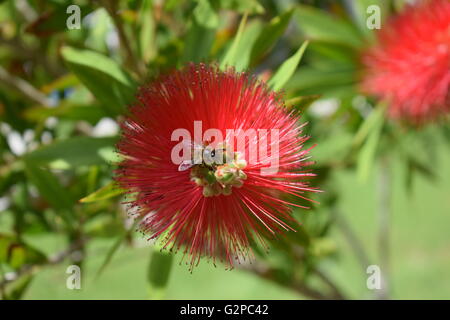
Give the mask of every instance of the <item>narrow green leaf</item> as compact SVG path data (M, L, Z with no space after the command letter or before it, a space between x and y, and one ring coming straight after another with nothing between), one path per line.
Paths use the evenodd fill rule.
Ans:
M110 114L115 115L122 113L127 105L133 101L135 88L136 85L130 76L113 60L106 56L96 52L88 50L82 50L69 47L63 47L61 52L64 59L71 70L102 104L102 105Z
M216 29L207 28L199 24L194 18L192 20L187 33L182 56L181 59L181 63L192 62L199 62L203 61L208 58L216 33Z
M288 59L282 64L271 78L268 83L268 84L273 90L277 91L283 88L283 87L289 80L292 76L296 70L299 63L308 45L308 41L305 41L302 45L293 56Z
M18 269L25 263L26 259L26 253L25 248L21 246L16 244L17 245L12 245L9 250L10 250L9 259L9 265L14 269Z
M107 32L111 29L112 25L112 20L108 13L106 9L101 7L91 12L92 16L95 16L95 23L91 26L90 31L86 39L86 46L97 51L102 52L108 52L107 41Z
M11 242L11 240L10 238L0 234L0 264L6 262L8 257L8 249Z
M216 29L219 25L219 17L214 7L213 6L212 1L208 0L197 0L197 5L195 8L193 13L196 21L202 26L209 29Z
M75 137L55 142L47 146L42 147L25 155L25 159L29 160L35 164L46 165L56 169L67 169L84 165L88 165L105 164L105 158L102 154L105 150L113 148L117 140L117 137L97 138L81 136L79 137Z
M354 86L355 80L355 73L353 68L328 68L325 70L321 70L307 66L300 66L291 78L289 82L284 86L284 90L294 90L302 95L317 94L324 94L336 89L336 88L350 85Z
M148 271L148 275L149 293L151 299L158 300L164 298L165 293L168 283L172 266L173 258L172 254L165 251L154 248L151 256L150 263Z
M240 13L244 13L247 12L250 14L261 14L265 11L263 6L256 0L244 0L246 1L238 0L219 0L221 8L236 11Z
M24 112L25 118L31 121L37 121L41 122L45 121L48 117L58 117L59 119L76 121L80 120L84 120L92 124L96 124L101 118L109 116L104 109L97 105L80 105L68 103L63 103L56 108L50 108L38 106L27 108Z
M305 96L301 96L293 98L290 99L285 102L286 106L290 111L290 109L294 109L300 112L304 112L306 108L308 108L310 105L321 97L320 95L309 95Z
M360 127L354 137L352 144L354 148L358 147L364 142L368 135L375 126L381 122L385 114L385 108L386 108L385 104L379 104L371 113L365 120Z
M157 50L156 46L155 31L155 23L153 14L152 10L153 0L143 0L141 7L139 11L138 23L139 29L139 44L140 54L144 62L147 63L156 55Z
M260 20L252 20L248 25L243 32L242 37L237 49L237 52L239 52L239 55L234 65L237 71L241 71L245 70L249 67L252 49L258 37L262 33L263 25Z
M378 147L384 122L384 116L380 117L377 117L375 122L368 133L367 138L360 150L358 154L357 165L357 175L359 180L364 182L368 178L373 166L375 159L377 148ZM380 107L379 108L384 110L384 108Z
M82 203L90 203L104 200L109 199L115 197L124 193L126 191L121 188L113 181L111 181L111 182L94 192L83 198L79 200Z
M61 90L80 84L79 80L75 75L71 74L65 74L55 79L51 82L43 86L42 85L41 91L46 94L50 94L52 91L57 90Z
M348 22L330 15L324 11L311 6L299 5L297 8L295 15L296 21L300 28L300 29L307 39L342 44L357 48L361 47L363 44L362 38L358 31L352 24Z
M240 44L243 32L246 24L248 13L245 13L240 23L236 34L232 43L230 47L226 53L220 65L221 69L223 69L227 67L228 66L235 66L239 58L239 53L238 49Z
M284 33L291 19L294 9L292 9L272 19L268 25L264 27L260 35L256 41L252 49L251 56L251 65L256 64L261 57L275 44Z

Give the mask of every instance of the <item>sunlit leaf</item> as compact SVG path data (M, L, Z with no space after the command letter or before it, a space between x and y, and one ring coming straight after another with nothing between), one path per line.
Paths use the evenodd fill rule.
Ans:
M108 184L104 186L96 191L81 199L79 201L83 203L90 203L104 200L109 199L115 197L124 193L126 191L121 188L113 181Z
M374 165L376 155L377 147L378 147L384 122L384 117L380 116L375 118L374 122L369 131L367 137L358 154L357 163L357 175L360 181L366 181ZM384 109L381 105L377 108L384 110Z
M273 90L277 91L283 88L283 87L289 80L292 76L296 70L299 63L305 51L309 41L305 41L302 45L293 56L288 59L282 64L271 78L268 83L268 84Z
M300 112L304 112L310 105L321 97L320 95L309 95L307 96L301 96L293 98L290 99L285 102L286 106L289 110L294 109Z
M213 5L212 1L208 0L197 0L197 4L195 8L193 13L196 20L200 25L206 28L210 29L214 29L218 27L219 23L219 17Z
M122 113L127 105L133 101L134 97L135 84L131 77L113 60L108 57L96 52L88 50L82 50L69 47L63 47L62 52L63 57L69 67L81 81L93 94L102 104L110 114L115 115Z
M234 64L237 71L242 71L247 70L250 64L251 55L252 49L255 43L263 28L263 24L258 20L252 20L248 25L243 32L241 40L236 51L240 53Z
M292 9L272 19L267 26L265 26L259 36L254 45L252 49L251 56L251 65L255 64L279 39L285 31L291 19L294 10Z
M375 127L381 122L385 114L385 110L386 108L385 104L380 104L374 109L361 125L354 137L353 142L353 146L356 147L360 146L365 140L369 134L373 129Z
M221 68L223 69L228 66L235 66L237 63L240 57L239 56L239 48L246 23L248 14L246 13L245 13L240 23L236 34L232 42L230 47L226 53L220 65Z
M10 266L14 269L18 269L25 263L26 259L26 253L25 248L19 245L12 245L9 249L9 262Z

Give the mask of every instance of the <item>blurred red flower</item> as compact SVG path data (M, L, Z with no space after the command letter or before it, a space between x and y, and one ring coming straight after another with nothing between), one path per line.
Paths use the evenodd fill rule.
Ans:
M363 62L367 68L363 82L363 91L375 95L390 102L389 112L391 117L403 120L418 125L431 120L435 120L450 111L450 0L434 0L432 1L420 1L414 5L410 5L400 14L391 18L377 34L377 44L363 54Z
M254 236L264 244L264 238L292 228L295 221L291 215L291 206L303 207L288 200L285 196L305 199L303 193L318 191L309 187L306 179L314 174L304 171L304 167L310 164L306 159L309 150L301 149L307 138L301 135L301 128L296 117L287 111L279 95L271 91L262 83L244 73L236 73L232 68L222 72L215 65L191 64L181 70L173 72L142 88L138 96L138 103L131 107L129 116L122 124L122 137L118 145L119 152L124 158L118 170L116 179L134 198L130 202L142 219L141 226L143 231L150 234L150 239L161 238L165 248L178 250L181 246L185 255L189 256L191 268L197 264L202 256L219 259L232 268L235 259L240 261L251 253L250 244ZM171 153L180 142L171 138L174 131L183 127L194 137L195 122L201 121L203 131L215 127L225 138L211 150L215 153L220 148L233 159L221 165L200 163L194 165L174 163ZM246 140L243 153L231 145L227 133L228 129L278 130L278 154L272 151L252 161L252 147L258 146L261 150L262 138L258 135ZM278 156L278 171L267 174L260 170ZM192 142L205 148L212 142L201 138ZM273 137L268 140L268 147L275 143Z

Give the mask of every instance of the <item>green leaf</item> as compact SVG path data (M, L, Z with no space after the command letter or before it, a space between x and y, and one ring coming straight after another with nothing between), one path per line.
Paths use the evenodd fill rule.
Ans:
M260 35L256 41L252 49L251 56L251 65L256 64L261 57L275 44L284 33L291 19L294 10L292 9L272 19L268 25L264 27Z
M360 150L358 154L357 165L357 175L359 180L365 182L368 178L373 166L375 159L376 153L380 138L384 122L384 109L382 106L378 106L378 108L383 110L382 116L377 117L370 129L368 133L367 138Z
M60 119L76 121L81 120L87 121L91 124L96 124L101 118L109 116L104 109L97 105L79 105L68 103L63 103L55 108L50 108L38 106L34 107L27 108L24 112L25 118L31 121L37 121L41 122L45 121L48 117L57 117Z
M303 5L299 5L295 13L295 19L300 28L300 29L307 39L327 42L344 44L355 48L359 48L364 44L361 36L357 30L348 22L332 16L324 11L310 6Z
M25 158L35 164L46 165L56 169L67 169L84 165L106 164L104 152L114 147L117 140L117 137L98 138L79 136L55 142L47 146L42 147L25 155Z
M258 20L252 20L248 25L243 32L241 40L236 51L239 53L239 54L234 64L236 70L241 71L245 70L249 67L252 49L255 43L263 28L263 24Z
M289 80L292 76L296 70L299 63L308 45L308 41L305 41L302 45L293 56L288 59L282 64L271 78L268 83L268 84L273 90L278 91L283 88L283 87Z
M197 0L197 5L195 8L193 13L196 21L202 26L209 29L216 29L219 25L219 17L217 13L210 0Z
M215 29L207 28L199 24L194 18L191 22L184 43L183 53L181 59L181 63L192 62L201 62L208 58L215 37L216 31Z
M312 242L309 250L311 254L315 256L315 257L322 258L326 256L329 256L335 253L336 253L337 247L336 243L330 238L314 238Z
M25 162L25 171L30 181L35 185L42 197L44 197L54 208L62 210L71 210L72 206L75 203L67 191L60 183L58 180L50 171L42 169L31 161L27 160Z
M12 268L17 270L18 269L25 263L26 259L26 253L25 248L19 245L12 245L9 250L10 250L9 259L9 263Z
M385 104L380 103L371 113L365 120L360 127L355 135L352 143L354 148L359 147L365 140L369 134L373 129L375 127L382 121L385 114L385 110L386 108Z
M4 236L0 234L0 264L2 263L6 263L8 256L9 246L11 242L11 239L8 237Z
M152 299L156 300L164 298L165 293L168 283L172 266L173 256L169 253L163 250L159 250L155 248L152 253L149 266L148 273L149 294Z
M291 91L291 90L303 95L320 94L324 94L339 87L350 85L354 85L355 81L355 74L354 69L349 68L343 69L334 69L320 70L312 68L308 66L300 66L289 81L283 88L287 91Z
M89 14L95 17L95 23L91 27L88 35L86 39L86 46L97 51L102 52L108 52L107 41L107 35L109 31L112 27L112 20L105 8L100 7Z
M154 2L151 0L143 0L141 7L139 11L138 24L140 30L139 35L139 44L140 54L144 62L147 63L153 58L155 57L157 50L156 46L155 31L155 23L152 6Z
M248 13L245 13L239 25L238 30L230 47L226 53L220 65L221 69L223 69L227 67L228 66L235 66L237 63L239 59L239 51L238 51L240 44L243 32L246 24Z
M90 203L105 200L122 194L126 191L121 188L113 181L112 181L98 190L79 200L82 203Z
M221 8L236 11L240 13L244 13L247 12L250 14L261 14L265 12L264 7L260 4L259 4L257 0L244 0L246 1L238 0L219 0Z
M71 70L102 104L103 107L112 115L116 115L122 113L125 109L126 105L132 102L134 98L134 94L136 85L130 76L113 60L106 56L96 52L88 50L82 50L69 47L63 47L61 52L64 59Z
M71 74L65 74L55 79L51 82L43 86L42 85L41 91L46 94L50 94L52 91L57 90L61 90L80 84L79 80L75 75Z
M306 96L301 96L293 98L286 100L285 104L288 109L294 109L299 112L304 112L306 108L307 108L313 103L321 97L320 95L310 95Z

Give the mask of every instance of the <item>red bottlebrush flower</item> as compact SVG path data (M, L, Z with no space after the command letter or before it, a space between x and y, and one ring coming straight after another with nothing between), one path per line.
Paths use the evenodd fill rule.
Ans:
M122 137L118 145L118 151L124 158L118 170L116 179L134 198L131 202L142 219L141 226L143 231L150 234L150 239L161 238L166 248L181 249L190 257L190 267L196 266L202 256L219 259L232 267L234 258L240 260L250 253L250 244L254 236L264 243L263 237L290 229L295 220L291 216L291 206L302 207L281 197L286 195L304 198L303 193L316 190L309 187L305 179L313 174L304 171L304 167L311 164L305 160L309 150L303 150L302 145L308 138L301 136L301 127L294 116L287 112L279 96L270 90L262 83L244 73L236 73L232 68L222 72L216 66L190 64L182 70L173 72L142 88L138 96L138 103L131 107L129 116L122 124ZM174 137L174 132L181 132L195 137L187 145L194 144L206 157L194 164L189 156L182 161L173 161L173 150L183 145L178 136ZM245 144L234 143L237 135L230 137L229 129L257 133L245 139ZM222 159L227 158L222 164L207 163L206 155L217 156L220 150ZM206 137L209 128L223 135L223 139ZM277 170L261 171L270 164L277 164ZM205 135L197 136L199 123ZM260 135L265 129L276 134ZM264 141L268 152L260 154L264 149ZM257 151L258 157L252 158Z
M391 103L389 116L415 124L421 124L427 121L436 119L450 111L450 1L446 0L421 1L415 5L408 6L404 12L388 21L377 34L378 43L363 55L363 62L367 68L363 86L364 91L387 100Z

